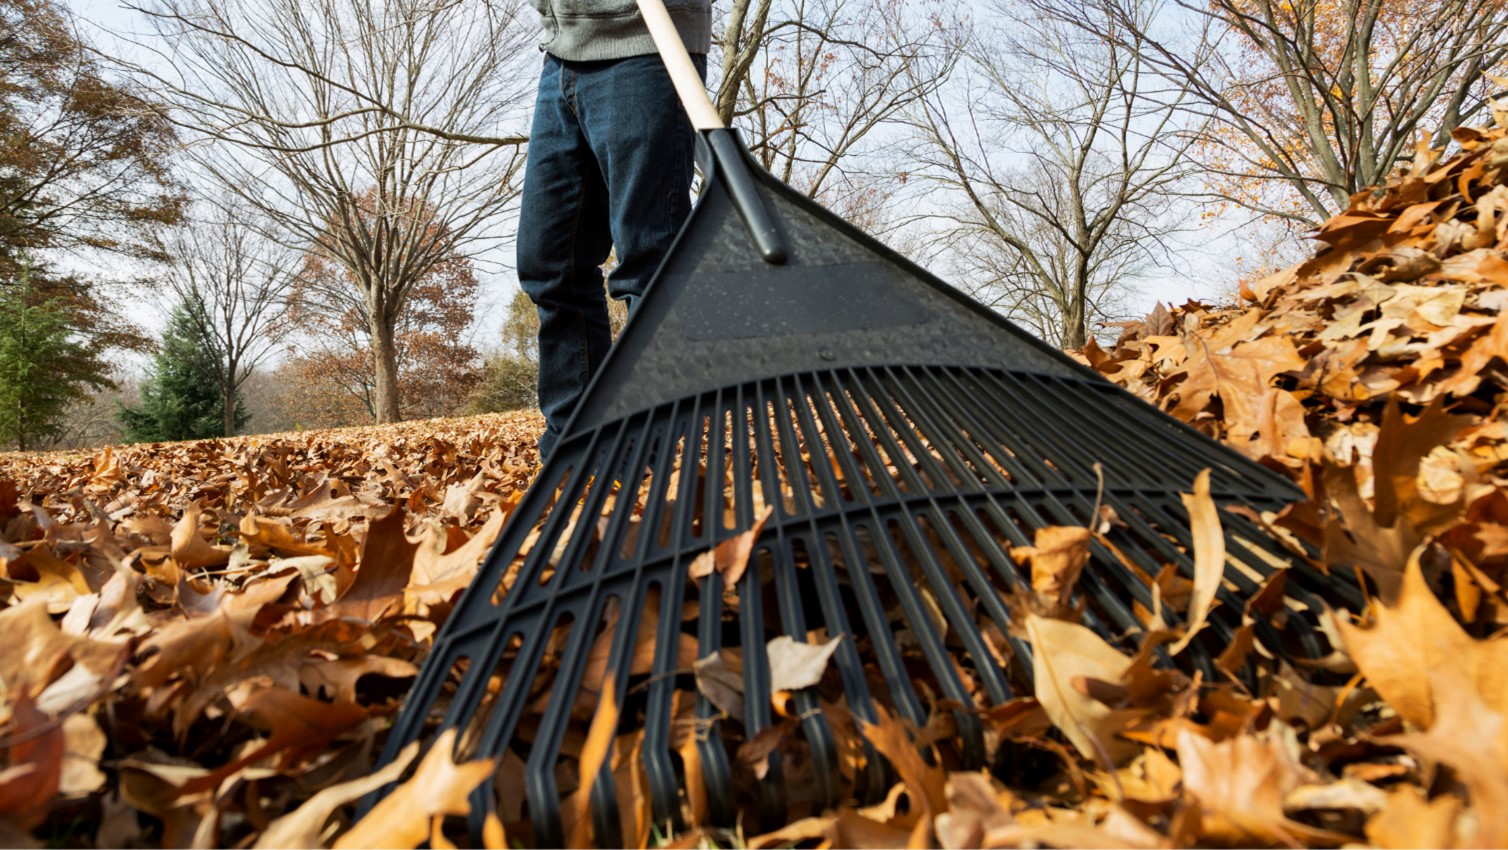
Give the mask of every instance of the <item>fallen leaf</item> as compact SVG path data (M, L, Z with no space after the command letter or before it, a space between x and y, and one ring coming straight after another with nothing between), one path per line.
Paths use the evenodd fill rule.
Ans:
M304 802L296 809L271 823L258 838L255 847L267 849L285 847L313 847L325 845L326 824L341 807L399 779L413 761L420 748L417 740L402 749L393 760L380 769L365 776L324 788Z
M742 665L729 665L723 653L713 653L695 661L694 672L698 691L722 711L732 717L742 719L744 714Z
M171 556L180 568L192 569L225 564L228 560L233 547L212 545L200 535L201 506L195 501L186 508L182 517L174 527L171 536Z
M1066 608L1079 577L1090 556L1091 533L1089 529L1075 526L1046 526L1035 530L1033 547L1013 547L1009 555L1018 562L1029 562L1033 590L1053 608Z
M107 780L107 776L98 768L108 742L106 736L92 716L82 713L74 713L63 719L62 728L65 741L65 752L59 784L59 793L65 797L77 797L91 794L101 788Z
M1204 624L1223 580L1226 559L1225 540L1216 506L1210 494L1210 469L1205 469L1196 477L1193 494L1181 494L1181 499L1190 517L1193 553L1193 591L1182 637L1169 650L1175 656L1190 644Z
M1138 749L1135 744L1120 738L1118 733L1144 712L1140 710L1111 708L1085 692L1083 685L1089 681L1121 684L1133 660L1118 652L1091 630L1079 624L1028 614L1024 626L1025 637L1031 643L1037 699L1053 722L1084 757L1112 765L1130 757Z
M830 659L844 637L840 635L824 644L818 645L796 641L788 636L782 635L769 641L767 646L770 674L770 688L772 692L791 691L813 686L820 681Z
M715 572L721 575L726 588L733 588L739 583L746 569L755 544L766 522L773 513L774 505L768 505L756 518L752 528L719 543L713 549L699 555L689 566L689 575L699 581Z
M1403 785L1388 792L1385 807L1368 821L1365 828L1367 839L1379 847L1391 850L1412 850L1416 848L1446 848L1460 846L1457 839L1457 821L1465 803L1458 797L1446 794L1433 800L1427 800L1424 792L1413 786Z
M1424 578L1416 553L1406 568L1396 604L1374 606L1375 624L1367 629L1341 620L1336 621L1346 648L1373 688L1405 719L1424 730L1433 726L1441 705L1431 691L1431 674L1443 670L1458 671L1490 705L1508 705L1508 636L1479 641L1469 636L1437 599Z
M1273 842L1293 845L1300 841L1334 843L1344 842L1347 836L1290 820L1284 812L1283 797L1302 783L1300 771L1279 745L1252 735L1240 735L1219 744L1181 728L1177 734L1176 745L1186 793L1200 806L1200 831L1206 838L1238 845Z
M34 829L46 820L52 800L58 793L64 770L67 742L63 727L38 710L23 692L11 707L9 722L6 727L9 744L5 752L6 767L0 771L0 819L8 820L25 829Z
M393 789L334 843L333 848L416 848L431 837L431 819L452 815L466 815L470 810L469 793L492 774L495 764L493 759L481 759L458 763L452 759L457 731L450 728L437 737L412 777Z

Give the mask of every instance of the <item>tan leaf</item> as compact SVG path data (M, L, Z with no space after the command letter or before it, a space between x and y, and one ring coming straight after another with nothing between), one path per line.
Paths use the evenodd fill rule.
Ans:
M191 569L224 564L228 561L233 547L212 545L201 536L199 527L201 518L201 509L198 502L193 502L186 508L182 517L173 529L171 537L171 556L178 566L184 569Z
M1301 772L1279 744L1250 735L1240 735L1219 744L1184 729L1178 730L1176 744L1186 794L1200 806L1200 831L1208 839L1239 845L1261 842L1295 844L1300 841L1338 842L1346 840L1346 835L1314 828L1288 819L1283 808L1283 796L1302 784Z
M1396 605L1375 605L1376 623L1367 629L1339 619L1337 623L1347 651L1379 695L1405 719L1425 730L1433 726L1441 705L1431 690L1431 673L1445 669L1459 672L1491 706L1508 706L1508 637L1478 641L1467 634L1438 600L1426 582L1416 554L1405 571Z
M1170 650L1175 655L1181 652L1195 637L1204 624L1223 580L1226 556L1225 541L1217 509L1210 493L1210 469L1205 469L1196 477L1193 494L1179 494L1190 517L1193 555L1193 590L1183 635Z
M1049 526L1036 529L1034 536L1034 545L1029 547L1015 547L1010 550L1011 557L1018 562L1030 562L1032 589L1054 608L1066 607L1083 568L1089 559L1092 536L1089 529L1075 526Z
M767 646L770 674L770 687L773 692L795 690L815 685L820 681L830 659L844 637L840 635L824 644L818 645L796 641L788 636L782 635L769 641Z
M587 847L590 843L590 804L591 790L608 758L617 727L620 707L615 692L617 679L610 670L603 688L602 697L586 735L579 761L579 785L576 791L562 806L561 817L565 826L567 847Z
M877 723L870 723L855 715L861 733L893 766L908 788L914 805L920 804L923 815L912 829L909 844L913 846L932 846L936 844L932 837L932 816L947 810L946 775L942 768L923 759L904 721L890 714L881 706L875 704L874 709L878 718Z
M99 763L107 744L106 736L92 716L85 713L76 713L65 717L62 725L65 738L65 758L60 779L59 793L65 796L80 796L90 794L102 787L107 777L99 768Z
M1025 634L1032 647L1036 697L1049 717L1083 756L1112 765L1132 756L1138 749L1132 742L1119 738L1118 733L1143 712L1112 708L1086 693L1082 685L1090 680L1121 685L1133 659L1116 651L1093 631L1079 624L1028 614L1025 624Z
M432 818L450 815L466 815L470 810L469 794L494 771L493 759L480 759L457 764L452 758L457 731L448 729L437 738L411 778L394 789L334 843L334 848L415 848L430 838Z
M64 770L67 742L63 727L38 710L23 692L11 708L9 721L5 727L9 743L5 751L5 768L0 771L0 819L7 819L25 829L35 828L46 820L53 797L58 793Z
M698 691L705 696L718 708L732 717L742 720L744 712L742 664L728 664L728 650L718 653L713 653L695 662L694 671Z
M405 521L402 508L394 508L388 515L372 523L363 542L355 579L331 610L341 616L374 621L390 611L401 607L405 588L409 583L414 567L418 544L408 539L404 531Z
M1427 674L1428 688L1437 697L1434 723L1427 732L1391 736L1381 739L1385 743L1407 749L1416 755L1449 766L1468 789L1473 809L1480 814L1472 840L1476 847L1501 847L1508 843L1508 822L1502 815L1508 811L1508 716L1498 709L1504 702L1484 700L1483 695L1458 668L1438 667Z
M488 519L484 526L468 539L466 543L448 552L436 551L434 537L417 549L411 582L417 586L455 580L468 580L476 574L482 559L492 547L507 517L506 511L497 510Z
M1457 840L1457 822L1464 804L1458 796L1447 794L1428 802L1422 789L1407 785L1396 787L1388 793L1386 806L1368 821L1365 828L1367 839L1379 847L1391 850L1412 850L1416 848L1444 848L1460 846Z
M379 770L359 778L324 788L304 802L298 808L274 821L262 832L254 846L258 848L315 847L324 845L326 824L338 809L400 778L418 753L419 745L417 741L408 745L388 764Z

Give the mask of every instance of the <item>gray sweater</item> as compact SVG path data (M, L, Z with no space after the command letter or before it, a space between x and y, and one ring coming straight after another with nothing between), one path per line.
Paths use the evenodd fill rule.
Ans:
M639 14L635 0L529 0L540 14L543 31L542 49L559 58L570 61L606 60L656 53L656 48ZM710 49L711 0L663 0L689 52L705 54Z

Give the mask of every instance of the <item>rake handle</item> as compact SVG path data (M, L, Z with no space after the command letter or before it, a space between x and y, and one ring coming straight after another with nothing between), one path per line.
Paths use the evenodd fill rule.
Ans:
M638 7L665 66L680 100L696 130L722 129L726 126L708 97L702 78L694 65L675 25L661 0L637 0Z

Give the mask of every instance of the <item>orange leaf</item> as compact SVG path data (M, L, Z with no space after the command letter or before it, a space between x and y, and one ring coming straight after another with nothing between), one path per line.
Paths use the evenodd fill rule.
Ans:
M1183 635L1170 650L1174 656L1187 647L1203 626L1223 580L1226 556L1225 543L1217 508L1210 494L1210 469L1205 469L1196 477L1193 494L1181 494L1181 499L1190 516L1193 554L1193 589Z
M449 728L436 739L412 778L397 787L333 844L334 848L414 848L431 837L431 819L451 815L464 815L470 812L469 793L494 772L494 759L482 759L457 764L452 757L457 731Z
M772 504L766 507L756 519L752 527L744 532L718 543L713 549L698 556L690 565L690 577L698 580L716 572L723 576L724 588L735 588L745 571L754 546L766 522L775 510Z

